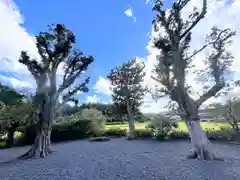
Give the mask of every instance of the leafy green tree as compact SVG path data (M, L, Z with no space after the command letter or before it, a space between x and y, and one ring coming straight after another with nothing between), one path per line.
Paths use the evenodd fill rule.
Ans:
M144 66L143 62L138 62L136 58L134 58L129 61L111 70L110 74L108 76L109 79L114 88L113 89L113 94L112 96L114 104L120 111L121 109L121 114L126 114L128 115L129 123L129 133L130 137L134 137L135 126L134 123L133 115L139 111L139 108L142 103L142 100L144 96L145 92L146 89L142 86L143 79L145 75L144 71Z
M162 0L156 0L153 9L156 13L153 23L155 31L159 31L159 27L161 27L164 33L159 34L154 40L154 47L159 50L160 54L157 58L157 63L154 71L157 76L152 78L164 87L158 90L162 95L166 95L176 102L178 106L179 113L186 122L193 146L194 147L188 156L189 158L210 159L217 159L216 152L214 152L206 135L200 125L199 108L205 101L214 96L227 85L225 77L225 72L227 72L233 58L227 48L231 42L231 39L236 33L228 29L221 30L216 27L213 27L211 33L206 36L206 44L198 50L191 52L189 50L192 34L191 32L205 16L207 12L207 0L203 0L202 3L201 12L195 7L187 20L183 19L183 12L186 6L189 4L190 0L178 0L173 3L171 9L168 11L164 9ZM212 82L213 86L209 88L196 100L190 96L191 86L186 82L186 77L191 67L191 62L195 56L206 48L211 48L211 54L203 61L209 67L198 73L199 81L206 85Z
M25 124L27 120L23 117L28 114L24 110L25 107L23 103L24 95L21 94L14 89L10 87L0 84L0 100L1 104L0 117L0 131L3 132L7 132L7 147L11 147L13 145L14 139L14 134L16 130L19 126Z
M36 36L36 46L41 60L37 60L30 57L26 51L22 51L19 62L27 66L28 69L35 79L37 87L35 100L38 110L38 129L34 144L30 150L25 154L21 156L21 158L38 157L44 157L48 155L48 153L52 152L50 148L50 143L51 127L56 114L66 102L71 101L76 93L79 91L87 92L89 90L86 86L88 83L90 78L86 78L84 82L77 84L76 81L87 69L94 60L92 56L84 56L83 52L74 48L76 42L76 38L74 34L62 24L50 25L48 31L42 32ZM57 87L57 72L61 67L62 64L64 73L62 77L62 83ZM63 102L59 104L59 98L61 94Z
M36 123L36 110L32 103L30 102L19 102L13 105L7 105L2 108L0 112L0 125L2 132L7 131L7 147L11 147L13 145L14 141L14 134L19 128L23 129L26 127L30 126L35 123Z
M13 105L19 102L23 102L22 101L25 96L22 94L16 91L15 89L5 85L0 84L0 101L5 105Z

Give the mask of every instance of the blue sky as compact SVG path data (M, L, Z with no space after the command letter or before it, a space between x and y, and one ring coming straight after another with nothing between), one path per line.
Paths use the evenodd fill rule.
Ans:
M37 34L40 30L44 30L48 24L55 23L60 23L64 24L74 32L77 38L77 47L83 50L84 54L92 54L95 58L94 64L88 72L91 76L91 80L90 87L94 85L100 76L106 77L110 69L135 56L143 57L147 55L146 45L149 40L148 34L151 30L151 23L153 15L151 9L152 5L150 4L146 5L146 1L132 0L118 0L114 1L110 0L100 1L86 1L72 0L70 4L69 1L49 0L34 1L30 0L17 0L16 4L19 8L21 13L24 17L24 23L22 26L31 34ZM135 22L123 12L132 7L132 11L137 19ZM95 92L92 91L87 94L90 95Z
M76 47L81 49L87 55L93 55L95 60L92 66L86 73L91 76L91 81L89 85L90 92L79 96L81 102L93 102L97 101L108 102L111 100L111 96L106 76L111 69L135 56L143 58L146 63L148 76L150 72L155 61L156 55L154 51L148 44L152 44L149 35L152 31L151 22L153 18L152 5L151 3L146 4L146 0L97 0L93 1L81 0L62 1L56 0L0 0L0 59L3 63L0 67L0 81L18 88L31 88L34 83L34 81L25 68L20 65L17 61L21 50L27 50L31 55L36 55L36 49L32 37L41 31L46 30L47 24L60 23L64 24L75 33L77 40ZM236 1L222 0L208 0L209 17L201 24L194 31L196 39L193 40L192 48L199 48L203 38L212 25L210 24L225 25L239 29L240 20L239 5ZM148 94L144 101L145 110L154 112L160 110L162 110L167 101L166 99L156 103ZM185 11L191 10L193 6L197 6L201 5L201 0L191 0L191 7ZM240 57L236 47L240 47L240 43L233 45L234 56ZM236 60L234 67L236 72L240 74L240 64ZM154 82L147 76L146 81L146 86L153 86ZM196 91L200 91L200 89L194 80L190 78L189 82L194 85ZM165 3L166 9L171 4L172 0L167 0ZM198 60L198 68L201 65Z

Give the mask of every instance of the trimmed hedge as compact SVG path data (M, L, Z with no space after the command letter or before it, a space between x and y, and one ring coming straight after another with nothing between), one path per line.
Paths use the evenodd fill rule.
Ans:
M92 127L92 122L88 120L78 120L78 121L70 123L71 124L67 123L57 124L53 125L51 135L51 140L52 142L56 142L72 140L83 139L90 136Z
M83 139L90 136L92 132L92 121L86 120L79 120L69 123L66 122L62 123L55 124L52 126L51 137L51 142L56 142L67 141L72 140ZM16 144L19 145L30 145L34 143L34 141L36 134L35 127L30 127L26 129L23 136L17 140Z

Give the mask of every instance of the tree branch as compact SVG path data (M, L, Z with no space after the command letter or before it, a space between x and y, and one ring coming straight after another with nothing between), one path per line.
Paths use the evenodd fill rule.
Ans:
M70 98L79 91L88 92L88 88L86 86L89 82L90 81L90 77L88 77L83 83L77 86L71 91L70 90L67 94L63 95L63 104L64 104L70 100Z
M196 99L196 104L198 107L202 105L201 104L207 100L208 99L216 95L218 91L220 91L225 85L225 83L224 82L220 82L216 84L210 89L205 93L197 100Z
M187 35L197 24L201 19L203 19L207 11L207 0L203 0L203 4L202 11L201 13L191 25L180 35L180 39L181 39ZM188 3L187 1L186 4Z
M188 60L192 58L205 49L208 45L204 45L201 49L194 51L192 55L186 58L186 60Z
M67 67L66 67L64 76L63 77L63 82L62 84L57 91L57 95L61 95L59 94L61 93L72 84L73 84L76 79L77 78L78 78L80 74L84 72L87 68L93 61L93 57L91 56L88 57L82 56L83 54L84 53L80 52L75 51L73 57L70 57L66 63Z
M182 0L179 0L178 5L179 3L180 10L181 10L188 4L190 0L184 0L182 3Z

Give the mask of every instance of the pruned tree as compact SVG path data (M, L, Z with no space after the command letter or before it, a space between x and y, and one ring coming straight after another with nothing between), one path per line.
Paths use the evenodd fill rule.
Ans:
M189 158L210 159L218 159L205 133L200 125L199 108L205 101L214 96L227 85L224 75L231 63L233 58L227 50L227 46L231 43L231 39L235 34L235 32L228 29L221 30L216 27L213 27L210 34L206 36L206 43L198 50L191 52L189 50L192 34L191 32L205 16L207 11L207 0L202 1L201 12L195 6L192 13L187 20L183 20L182 13L190 1L191 0L178 0L173 3L171 8L169 11L164 9L162 0L156 0L153 9L156 13L153 23L156 32L158 31L160 26L164 33L155 38L154 45L160 52L160 54L157 58L157 63L154 71L156 75L151 78L163 86L159 91L163 95L167 95L178 104L178 113L186 123L191 139L191 141L194 147L188 156ZM197 99L193 99L190 95L190 86L186 81L186 77L192 64L192 61L197 54L208 48L211 48L211 53L204 61L207 66L207 68L200 72L201 81L205 83L210 82L214 85L209 88Z
M19 62L27 66L28 69L35 79L37 87L36 92L35 102L38 108L38 131L32 148L20 158L31 157L43 157L47 155L51 152L50 145L51 126L57 111L67 102L73 100L74 95L79 91L87 92L88 88L85 86L89 83L89 78L86 78L84 82L77 84L76 81L87 69L93 61L93 56L84 56L83 52L74 48L75 43L76 43L74 34L62 24L50 25L47 32L42 32L36 36L36 45L41 59L39 61L30 57L26 51L22 51ZM57 87L57 71L62 67L59 65L63 65L64 74L62 78L62 83ZM60 94L62 98L63 103L59 103Z
M142 85L143 78L145 75L144 71L144 66L143 62L138 62L136 58L134 58L129 61L111 70L110 75L109 73L108 77L110 81L113 86L113 96L112 94L113 101L115 106L121 110L121 114L126 114L128 115L129 123L129 131L130 139L134 137L135 128L133 115L140 110L139 109L139 108L142 103L142 100L146 90Z

